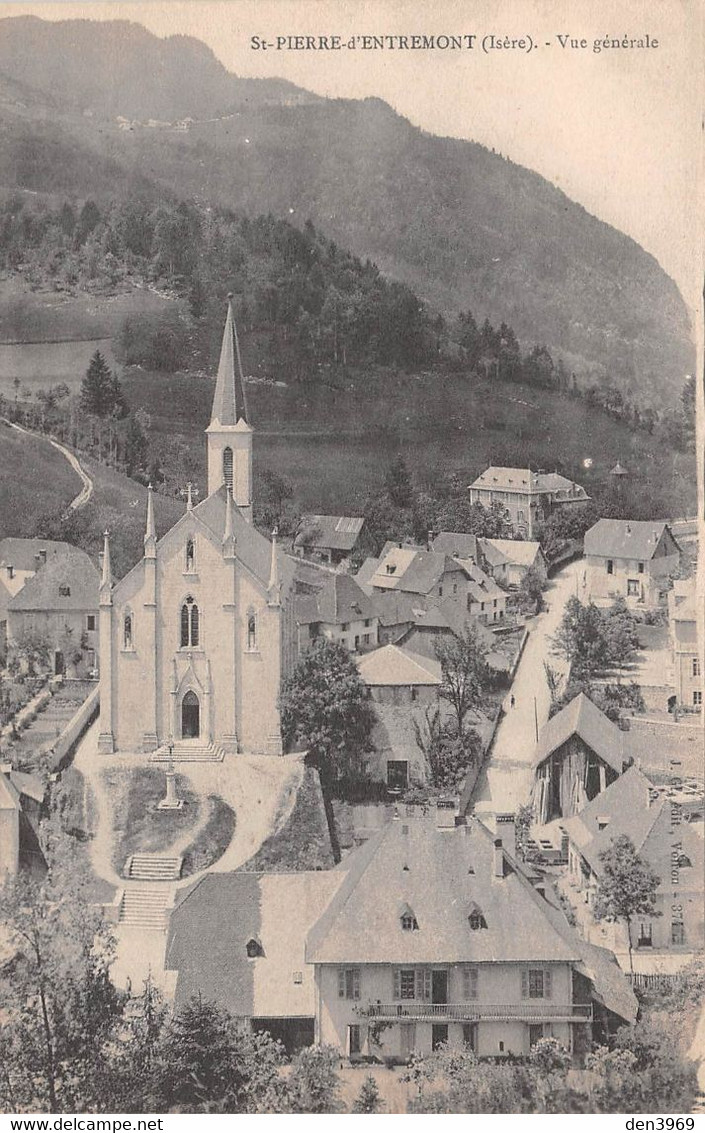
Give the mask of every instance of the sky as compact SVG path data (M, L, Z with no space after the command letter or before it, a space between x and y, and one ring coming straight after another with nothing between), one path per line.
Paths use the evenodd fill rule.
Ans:
M110 2L33 4L0 0L0 15L34 14L46 18L133 19L159 35L190 34L207 43L226 67L241 76L285 78L327 97L380 97L415 124L432 133L475 140L544 175L591 212L630 235L655 256L677 283L692 310L698 309L702 290L702 178L703 5L697 0L444 0L185 0ZM252 50L252 36L339 35L346 43L352 35L476 35L472 50L372 51ZM648 34L659 47L593 50L594 39L643 39ZM500 39L532 39L536 47L482 50L482 37L493 34ZM587 41L587 47L562 47L558 36Z

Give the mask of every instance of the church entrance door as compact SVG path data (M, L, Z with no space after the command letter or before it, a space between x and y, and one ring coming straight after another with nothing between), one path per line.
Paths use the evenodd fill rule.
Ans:
M200 737L200 705L197 695L192 691L188 691L184 696L182 702L182 728L181 730L183 739L194 739Z

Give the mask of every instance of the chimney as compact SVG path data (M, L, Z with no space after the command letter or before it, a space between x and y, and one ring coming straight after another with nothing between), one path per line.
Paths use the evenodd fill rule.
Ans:
M432 545L434 537L434 531L430 528L427 533L427 550L432 551Z
M512 859L516 859L516 840L515 813L497 813L495 819L495 829L497 837L501 837L501 842L506 852Z
M493 865L493 874L495 878L504 879L504 858L502 842L502 838L495 838L494 842Z

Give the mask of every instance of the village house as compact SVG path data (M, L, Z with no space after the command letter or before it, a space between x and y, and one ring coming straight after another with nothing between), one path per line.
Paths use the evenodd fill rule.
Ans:
M577 814L588 802L604 791L622 772L625 761L624 734L585 694L581 693L550 719L541 729L533 764L535 777L532 798L532 803L537 823L544 824L556 818Z
M666 522L611 519L602 518L587 531L584 538L585 569L583 577L583 599L598 604L612 603L616 598L623 598L629 607L653 608L659 605L669 588L671 576L679 567L680 549Z
M67 543L35 539L6 538L0 542L0 659L6 658L9 647L30 637L46 644L54 673L85 676L97 668L98 646L98 607L99 571L85 552Z
M583 487L555 472L549 473L527 469L490 466L469 487L471 504L478 503L487 508L497 505L502 509L505 519L515 532L530 540L535 538L542 523L555 511L568 509L572 511L585 506L591 500Z
M524 540L489 539L484 541L488 548L492 548L500 554L507 565L506 573L502 578L508 586L519 587L524 577L528 571L533 570L542 580L546 580L548 575L547 563L540 544L534 541Z
M698 639L696 580L691 578L686 580L675 580L673 588L668 594L669 627L673 654L673 667L676 703L678 707L691 711L703 711L702 647Z
M298 655L302 655L320 638L341 642L352 652L374 649L378 643L379 619L374 603L351 575L334 573L327 576L320 590L313 594L297 595L295 599L295 615L298 639Z
M619 835L626 835L660 878L655 915L636 917L632 935L632 947L644 951L689 954L701 952L704 946L703 903L705 899L705 865L702 834L685 817L680 806L664 791L659 791L634 764L578 813L562 824L568 843L568 875L571 885L591 907L604 868L600 856ZM626 931L623 926L615 926L615 947L626 947Z
M451 811L407 807L332 870L309 874L209 874L184 897L171 915L166 966L176 974L176 1006L198 991L256 1027L266 1027L292 1047L305 1040L331 1044L347 1057L407 1061L414 1051L424 1054L445 1043L456 1049L465 1044L482 1056L525 1055L539 1038L552 1034L579 1059L593 1039L636 1017L636 1000L610 954L581 941L561 912L540 895L504 844L474 817L456 820ZM502 826L510 846L513 823Z
M14 770L10 764L2 764L0 768L0 885L4 878L16 876L21 868L40 875L45 872L46 865L38 842L37 831L45 794L44 784L37 776Z
M427 704L436 702L441 684L441 665L437 660L415 654L390 643L356 659L358 670L371 698L378 703L399 705L417 703Z
M189 494L185 515L161 538L157 538L151 489L148 498L143 559L119 582L113 586L108 537L105 541L100 598L100 751L157 752L157 757L222 759L224 754L243 751L274 755L283 752L278 701L281 682L295 662L294 564L278 545L276 537L268 541L252 524L252 428L248 420L243 377L239 364L232 308L229 300L207 442L208 496L195 507Z
M422 786L428 781L428 768L425 755L416 736L423 733L425 725L425 714L430 707L421 700L411 705L407 702L400 705L377 700L375 704L375 722L373 726L371 740L371 751L365 754L365 775L369 780L385 783L390 792L401 792L412 786ZM437 706L443 716L445 705L440 701Z
M364 525L364 518L358 517L318 515L307 515L302 518L293 546L295 555L326 562L335 565L350 557L358 545L361 537Z

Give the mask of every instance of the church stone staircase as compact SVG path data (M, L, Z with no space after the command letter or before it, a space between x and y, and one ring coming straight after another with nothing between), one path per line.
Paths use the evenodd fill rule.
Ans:
M126 887L123 892L119 916L119 923L144 929L162 932L166 930L166 920L165 909L171 904L173 892L171 886L151 887L145 886Z
M179 856L162 856L140 853L132 855L127 861L124 872L124 876L133 880L160 882L178 880L181 873L183 858Z
M222 762L225 753L222 748L213 743L206 743L202 741L181 740L173 743L171 753L167 744L161 746L150 757L150 762L158 762L167 763L172 759L174 763L187 762Z

